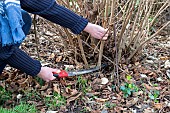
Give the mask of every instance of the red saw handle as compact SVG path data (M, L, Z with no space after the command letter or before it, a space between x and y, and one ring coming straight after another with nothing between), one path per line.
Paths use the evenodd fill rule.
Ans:
M64 70L61 70L60 73L54 72L53 71L53 76L56 77L62 78L67 77L68 77L68 73Z

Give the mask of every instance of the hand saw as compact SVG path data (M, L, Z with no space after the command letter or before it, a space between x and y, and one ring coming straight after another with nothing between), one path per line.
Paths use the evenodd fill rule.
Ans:
M106 64L102 64L101 66L97 66L93 68L86 69L73 71L69 71L61 70L58 74L57 72L53 72L53 76L56 77L63 78L73 76L81 75L89 73L94 72L106 66Z

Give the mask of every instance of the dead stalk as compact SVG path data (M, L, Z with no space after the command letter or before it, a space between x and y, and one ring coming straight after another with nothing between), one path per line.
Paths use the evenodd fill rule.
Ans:
M71 9L70 3L69 0L66 0L67 6L67 8Z
M131 19L133 10L134 10L134 6L135 2L133 1L132 0L131 5L129 5L129 10L128 8L127 14L124 21L120 34L118 37L119 38L118 43L118 51L119 49L118 54L118 62L120 62L121 57L123 49L122 43L123 44L124 44L126 39L124 39L128 37L123 37L123 33L124 34L130 19ZM130 7L131 6L133 7Z
M119 69L118 58L117 60L118 56L117 50L118 52L116 41L117 41L116 32L115 17L116 2L115 0L112 0L111 7L111 13L109 23L110 26L109 27L112 25L113 29L113 34L114 38L115 48L116 49L115 52L115 66L114 64L115 69L114 70L115 74L115 78L117 78L117 80L118 82L117 81L118 85L117 83L118 87L120 82L119 77L119 71L118 73ZM111 78L114 78L112 75Z
M65 0L60 0L59 2L60 4L64 4L64 6L68 7L70 5L68 4L67 3ZM61 2L60 3L60 1L61 1Z
M157 35L159 34L157 33L159 33L166 27L170 24L170 22L169 20L166 24L155 33L152 35L146 40L141 43L138 47L139 48L136 48L134 52L127 58L127 62L129 62L129 61L138 51L143 45L152 39Z
M79 46L83 60L85 64L86 69L88 66L88 64L84 51L81 38L80 39L80 35L77 35L77 39L78 39Z
M127 50L129 50L130 45L131 45L135 38L134 35L136 34L134 34L136 29L138 25L137 24L139 23L137 23L139 16L139 15L141 12L142 10L143 12L142 7L142 1L140 1L138 9L136 14L135 19L133 23L134 23L132 29L131 34L130 32L130 36L129 39L130 37L129 41L130 40L127 47Z
M109 0L106 0L106 2L105 11L103 15L104 15L104 20L103 27L107 28L106 27L106 23L108 18L108 12L109 4ZM101 41L100 48L99 56L98 61L98 66L101 66L101 64L103 52L105 42L103 41Z
M102 54L103 58L104 58L108 61L110 62L108 63L112 63L115 67L116 66L115 62L108 58L107 56L103 55ZM90 48L92 49L94 48L90 46L87 42L83 41L82 42ZM118 69L123 72L127 74L129 74L127 72L122 69L122 68L118 66ZM98 54L100 51L98 48L97 50Z
M70 32L69 32L67 28L64 28L64 30L66 33L68 37L70 44L71 45L73 46L74 45L73 41L73 37Z
M126 60L128 61L134 57L134 56L143 45L159 33L169 22L166 24L160 29L157 32L150 36L149 32L155 21L163 12L170 5L169 1L161 2L159 5L163 5L161 7L159 6L159 11L157 6L156 7L159 2L155 0L140 0L138 4L136 0L127 0L125 4L123 1L113 0L96 0L90 1L91 4L93 9L88 10L86 10L88 6L89 5L89 0L80 0L76 1L72 0L73 1L67 0L61 0L62 4L67 4L67 7L77 13L82 15L83 16L87 16L89 12L85 12L85 11L90 11L97 10L99 14L91 21L93 22L97 22L95 23L96 25L98 21L105 28L109 28L109 30L115 35L112 37L115 42L115 46L116 50L114 61L116 66L121 62L121 59L124 54L123 53L127 54L131 52L132 52ZM89 36L88 36L86 40L86 44L87 43L89 42L89 38L91 38L90 42L93 47L94 51L98 50L98 46L100 45L99 52L98 61L97 65L100 66L102 61L103 54L103 50L105 42L100 40L97 44L94 39ZM78 35L77 37L81 53L81 55L86 66L88 65L88 63L83 49L81 37ZM64 29L68 37L70 44L70 45L74 47L73 38L74 36L66 29ZM158 11L156 12L151 22L149 20L152 15L153 17L153 8L157 8ZM116 69L118 69L117 66Z
M36 21L36 17L37 17L35 13L33 21L34 29L35 36L36 46L38 59L40 59L39 50L39 40L37 36L37 26L35 25L37 25Z
M146 1L146 14L142 23L141 23L142 25L140 31L134 43L134 45L133 48L136 48L139 45L140 42L139 39L141 40L142 35L144 35L143 33L147 33L147 31L146 32L143 32L145 28L147 28L147 22L148 22L148 19L150 15L151 14L152 8L153 7L153 2L154 2L154 0L151 1L150 5L148 1ZM150 7L150 8L149 7ZM148 9L149 8L149 9Z
M154 17L149 26L152 26L155 21L160 14L170 6L169 0L168 2L167 0L164 4L159 10Z

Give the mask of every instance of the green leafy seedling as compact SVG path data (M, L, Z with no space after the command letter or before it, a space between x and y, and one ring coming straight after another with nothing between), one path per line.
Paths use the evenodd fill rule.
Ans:
M61 106L66 105L66 99L62 96L59 94L55 92L54 92L52 96L48 97L45 98L45 100L46 106L50 109L55 109L56 107L60 108Z
M115 103L107 102L105 103L105 107L106 107L110 109L116 106L116 104Z
M125 83L125 85L121 86L120 89L123 93L125 98L129 97L131 95L133 94L131 93L138 92L138 88L135 84L129 83Z
M120 89L123 93L125 98L129 97L131 95L133 94L131 93L138 92L138 88L135 84L131 83L125 83L124 85L120 87ZM127 75L126 78L129 82L132 78L132 76L131 75Z
M9 91L8 91L2 87L0 85L0 105L4 104L5 101L12 99L12 93Z
M84 77L79 76L77 82L77 83L79 87L79 89L81 89L83 93L89 92L88 91L91 87L88 86L88 82L87 79L82 78Z
M132 78L132 76L131 75L127 75L126 78L129 82Z
M151 91L148 96L149 96L150 99L154 100L154 102L158 102L158 98L160 94L161 93L157 90L153 90L155 91Z

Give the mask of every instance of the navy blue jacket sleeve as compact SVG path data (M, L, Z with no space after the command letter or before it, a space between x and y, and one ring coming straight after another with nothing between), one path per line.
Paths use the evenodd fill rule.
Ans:
M32 59L32 58L23 51L22 50L17 47L19 46L12 45L14 46L10 46L0 47L0 62L3 63L1 62L8 64L13 67L18 69L28 74L29 75L34 76L38 74L40 72L41 66L40 62L37 60Z
M83 31L86 26L88 22L88 20L84 18L83 17L76 14L70 10L56 3L55 0L21 0L21 6L22 8L30 13L37 14L46 19L57 24L66 28L69 28L74 34L78 34L82 31Z

